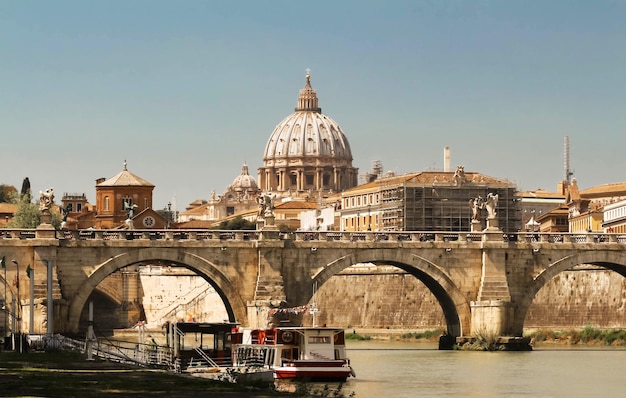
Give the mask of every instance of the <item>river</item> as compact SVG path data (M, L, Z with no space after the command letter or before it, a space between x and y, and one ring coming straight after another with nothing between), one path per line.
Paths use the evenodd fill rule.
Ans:
M347 396L354 391L355 398L473 397L539 397L543 398L609 397L626 396L626 384L622 369L626 361L626 348L584 347L568 348L549 346L537 347L531 352L498 352L438 351L435 344L375 341L355 342L349 341L347 347L349 356L357 378L350 378L341 391Z

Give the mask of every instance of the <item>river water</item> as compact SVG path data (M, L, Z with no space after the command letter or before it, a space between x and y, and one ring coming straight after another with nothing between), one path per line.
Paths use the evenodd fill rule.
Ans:
M626 349L597 347L589 348L536 347L533 352L497 352L439 351L434 344L372 341L358 342L349 341L346 348L357 377L348 379L342 390L346 396L353 392L356 398L468 397L539 397L543 398L558 397L611 397L626 396L626 381L623 369L626 364Z

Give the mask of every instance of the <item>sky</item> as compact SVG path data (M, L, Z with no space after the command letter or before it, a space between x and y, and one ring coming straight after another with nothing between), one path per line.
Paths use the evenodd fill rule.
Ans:
M463 165L466 170L516 182L520 190L546 189L553 192L565 175L564 139L569 136L569 163L580 188L626 181L626 0L491 0L329 1L135 0L81 1L0 0L0 184L14 185L19 190L26 176L34 193L53 187L58 203L64 193L84 193L95 203L95 180L115 176L127 161L129 171L154 184L153 208L163 209L169 201L177 211L196 199L209 199L212 190L222 194L246 164L256 179L267 141L277 124L293 112L308 67L323 113L339 124L349 140L355 165L361 174L371 170L372 161L381 161L383 169L397 174L444 169L444 147L450 146L451 166Z

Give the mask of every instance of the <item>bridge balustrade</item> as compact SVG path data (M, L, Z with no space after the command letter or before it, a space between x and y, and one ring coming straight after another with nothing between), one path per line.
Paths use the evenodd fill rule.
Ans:
M469 242L480 242L482 239L482 234L470 233L472 234L467 234L464 240L464 241Z
M266 239L274 239L304 241L349 242L427 242L431 241L440 242L481 242L486 234L482 232L417 231L299 231L279 234L269 238L262 235L262 231L256 230L239 230L235 231L219 230L177 230L173 229L159 230L103 230L87 229L85 230L55 230L55 239L62 240L146 240L160 241L165 240L192 241L203 240L226 241L240 241ZM508 234L502 233L502 242L550 243L561 244L626 244L626 234L606 233L554 233L520 232ZM0 229L0 239L33 239L37 238L38 229ZM494 232L489 232L490 236L494 236Z
M357 241L365 241L365 233L352 233L350 236L350 241L356 242Z
M325 234L325 240L328 241L340 241L342 237L342 234L339 232L327 232L322 234L323 237Z

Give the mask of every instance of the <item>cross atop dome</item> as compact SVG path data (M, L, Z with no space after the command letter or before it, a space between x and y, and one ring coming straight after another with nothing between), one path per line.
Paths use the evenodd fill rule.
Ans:
M318 105L318 99L316 95L316 91L312 87L310 83L310 68L306 68L306 81L304 89L300 90L300 94L298 100L298 105L295 109L296 112L301 111L309 111L319 113L321 113L321 109Z

